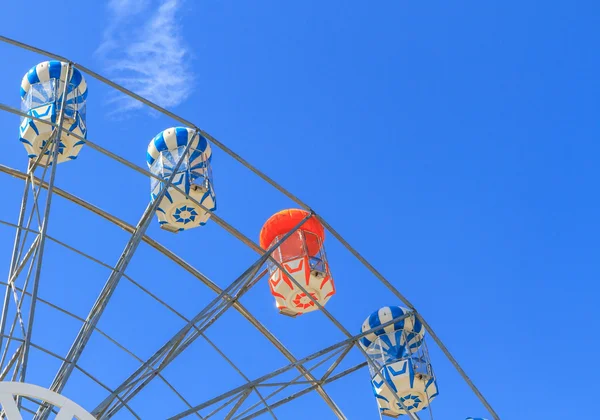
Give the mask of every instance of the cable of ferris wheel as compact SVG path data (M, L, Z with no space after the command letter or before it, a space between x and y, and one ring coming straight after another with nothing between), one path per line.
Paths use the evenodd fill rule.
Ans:
M214 292L218 294L223 292L217 285L180 257L153 239L145 235L142 240L191 274L202 282ZM239 302L235 302L233 307L245 318L292 363L298 361L289 350L261 323ZM134 232L134 227L113 215L106 212L94 206L86 201L67 192L56 187L54 193L82 207L103 218L130 233ZM0 171L12 176L23 180L27 179L27 175L19 171L0 164ZM333 401L326 391L319 386L316 390L326 402ZM314 378L306 371L302 365L295 366L299 371L304 373L305 377L310 381L314 381ZM0 109L4 109L8 108L9 112L17 113L17 111L4 105L0 105ZM42 187L47 187L42 181Z
M214 144L290 199L306 210L312 210L309 206L254 166L206 132L190 122L143 97L106 78L82 65L73 63L77 68L104 83L141 102L161 113L185 125L196 129ZM498 415L457 361L423 317L397 289L363 257L358 258L360 254L338 233L321 217L317 215L319 219L332 234L337 239L354 255L391 291L405 304L415 311L416 315L430 333L433 339L477 397L495 419L500 420ZM12 39L0 35L0 41L59 60L69 62L66 58Z

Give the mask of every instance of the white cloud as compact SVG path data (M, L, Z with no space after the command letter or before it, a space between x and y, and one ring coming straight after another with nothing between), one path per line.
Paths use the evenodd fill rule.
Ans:
M111 0L108 5L112 17L105 33L103 42L96 52L105 62L109 77L130 90L164 107L177 106L188 98L193 89L193 77L186 62L189 54L188 47L181 34L181 27L177 15L183 0L161 0L154 2L147 0ZM142 108L143 104L124 95L117 94L108 101L114 109L110 114L116 114Z
M108 3L109 10L119 18L140 13L148 6L149 0L110 0Z

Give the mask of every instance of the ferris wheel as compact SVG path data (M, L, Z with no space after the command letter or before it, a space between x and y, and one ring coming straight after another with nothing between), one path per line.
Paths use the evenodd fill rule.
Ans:
M368 405L369 418L449 418L436 409L436 399L443 397L444 377L437 377L435 367L444 355L493 419L500 418L414 305L313 209L199 127L71 60L2 36L0 41L47 57L25 69L20 91L21 109L0 103L1 110L20 117L19 135L24 171L0 162L0 172L22 193L4 198L0 223L14 238L6 257L8 268L0 325L0 401L3 418L16 419L200 418L350 419L366 417L344 410L349 400ZM138 151L145 167L95 141L90 120L95 110L88 106L92 83L108 85L175 121L145 139L148 148ZM217 189L225 177L219 170L217 151L252 172L260 181L271 185L290 205L273 209L252 236L224 218L221 207L233 202ZM347 326L329 308L352 283L335 275L338 259L328 258L328 246L344 247L353 261L365 267L384 293L377 291L378 306L355 315L363 322ZM92 167L85 153L89 150L136 177L135 186L144 181L143 203L138 192L130 195L131 182L101 169L102 178L91 177L78 185L102 185L104 202L111 206L130 200L145 208L133 223L127 210L105 210L91 200L68 191L69 180L85 177ZM221 255L229 245L209 247L202 233L210 230L211 238L227 237L247 248L248 258L236 263ZM372 392L345 393L344 400L334 397L330 387L356 377ZM275 334L253 312L254 301L271 302L267 318L288 335ZM284 343L291 337L310 342L311 353L298 355ZM122 245L109 250L100 237L112 228ZM213 264L225 279L216 281L202 272ZM57 182L62 170L66 174L62 185ZM355 311L349 304L343 310ZM54 224L68 228L53 229Z

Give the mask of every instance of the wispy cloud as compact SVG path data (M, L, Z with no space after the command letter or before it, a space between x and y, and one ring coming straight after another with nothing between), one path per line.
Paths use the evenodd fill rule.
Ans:
M128 89L164 107L172 107L180 104L188 98L193 89L193 78L187 62L189 54L188 47L181 33L181 26L177 15L183 0L110 0L108 4L111 20L105 32L103 41L96 52L106 64L106 70L111 78ZM115 114L139 109L145 105L124 95L113 96L109 101L114 110L110 113Z

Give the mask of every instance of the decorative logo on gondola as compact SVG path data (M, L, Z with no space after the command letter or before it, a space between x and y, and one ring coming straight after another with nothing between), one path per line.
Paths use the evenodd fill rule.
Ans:
M62 155L66 146L65 145L62 141L59 141L59 148L58 153ZM40 148L40 152L46 146L47 142L47 140L43 140L41 145ZM47 155L51 154L50 153L50 147L49 147L44 154Z
M173 215L176 222L186 224L190 222L194 222L198 214L194 207L184 205L184 206L176 209Z
M400 400L406 409L410 411L413 410L417 409L422 401L418 396L410 394L400 398ZM400 404L398 404L399 408L402 408Z
M298 308L305 309L315 305L313 301L303 292L297 294L293 301L294 305ZM311 296L316 300L318 299L315 293L310 293Z

